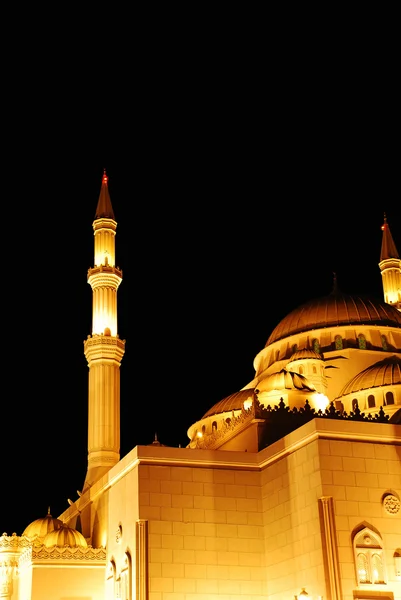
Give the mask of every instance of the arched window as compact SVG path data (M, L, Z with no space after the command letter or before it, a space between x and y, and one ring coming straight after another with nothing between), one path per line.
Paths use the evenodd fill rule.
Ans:
M127 551L125 554L124 566L123 566L120 577L120 594L121 600L132 600L132 562L130 553Z
M389 391L385 393L385 404L388 405L394 405L394 397L393 392Z
M202 434L203 436L206 432L206 427L204 424L202 427Z
M358 337L358 345L359 349L366 349L366 339L364 335L363 334L359 334Z
M293 353L297 352L298 348L297 344L294 344L292 347L292 353Z
M231 418L226 418L225 421L227 425L230 425L231 423Z
M217 431L217 422L215 421L213 421L212 426L212 432L213 432Z
M304 372L304 367L301 365L299 368L299 374L303 374Z
M114 560L111 560L108 565L106 578L106 582L107 598L114 598L116 593L116 565Z
M358 584L382 584L386 583L384 552L382 546L382 542L380 536L368 528L365 527L355 535L353 541L355 561L357 574Z
M376 404L374 395L370 394L368 397L367 401L368 403L368 408L374 408Z
M385 335L381 335L382 346L383 350L387 351L388 350L388 346L386 337Z
M312 343L313 347L313 350L318 353L320 353L320 345L319 341L315 338Z
M313 374L316 374L317 372L316 366L314 365L313 364L312 370Z
M358 401L357 399L353 399L352 402L352 411L355 412L358 407Z
M276 361L278 361L280 356L280 352L278 349L276 352Z
M336 335L335 338L335 349L338 350L342 350L343 348L343 340L341 336L340 335Z

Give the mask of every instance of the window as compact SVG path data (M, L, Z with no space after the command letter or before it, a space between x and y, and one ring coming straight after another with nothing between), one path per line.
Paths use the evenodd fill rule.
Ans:
M394 397L393 392L389 391L385 393L385 404L388 405L393 405L394 403Z
M382 346L383 350L387 351L388 350L388 346L386 337L385 335L381 335Z
M303 366L300 366L299 369L299 374L303 374L304 373L304 369Z
M374 395L369 395L367 400L368 406L368 408L374 408L376 404L375 403L375 399Z
M381 539L379 535L368 528L364 528L354 536L354 543L355 561L357 574L358 584L382 584L386 583L384 554Z
M107 593L106 597L114 599L117 591L116 586L116 565L114 561L115 560L111 560L108 566L106 580L106 587Z
M316 339L314 339L312 345L313 343L313 350L318 353L320 354L320 345L318 340Z
M217 431L217 422L215 421L213 421L212 426L212 432L213 432Z
M358 401L357 399L353 399L352 402L352 411L355 412L358 407Z
M342 350L343 348L343 341L341 336L340 335L336 335L335 338L335 349L338 350Z
M363 334L359 334L358 337L358 345L359 349L366 349L366 339L364 335Z
M314 365L313 364L312 370L313 374L316 374L317 372L316 366Z
M120 579L120 596L121 600L132 600L132 566L131 557L128 551L125 555L125 559L123 568L121 572Z

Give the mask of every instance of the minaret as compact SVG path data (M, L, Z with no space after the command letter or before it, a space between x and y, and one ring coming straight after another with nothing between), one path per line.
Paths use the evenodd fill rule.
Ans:
M381 271L383 287L384 297L385 302L394 306L401 311L401 261L390 231L387 221L386 214L384 214L384 222L381 228L383 232L379 266Z
M104 171L93 227L94 233L94 267L89 269L87 280L92 289L92 333L84 343L84 352L89 366L88 389L88 467L83 490L87 489L120 460L120 366L125 350L125 342L119 338L117 331L117 291L122 279L122 272L115 264L115 239L117 224L115 219L108 188L108 177Z

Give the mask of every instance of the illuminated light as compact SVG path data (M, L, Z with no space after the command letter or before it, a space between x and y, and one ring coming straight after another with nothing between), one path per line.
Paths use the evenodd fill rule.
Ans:
M107 185L108 179L107 175L106 174L106 169L104 169L104 175L103 173L102 183Z
M329 404L329 400L326 395L320 393L316 393L314 396L314 400L316 405L316 409L319 410L325 411Z
M203 436L202 432L197 432L197 436L198 438L202 438Z
M245 410L250 410L248 409L252 406L253 402L251 398L248 398L248 399L244 401L243 406Z

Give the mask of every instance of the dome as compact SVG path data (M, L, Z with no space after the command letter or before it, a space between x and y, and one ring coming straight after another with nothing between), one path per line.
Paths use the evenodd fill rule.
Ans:
M80 547L87 548L87 543L83 535L78 531L72 528L63 525L62 527L47 534L43 542L44 545L48 548L54 546L65 547L63 546L76 547Z
M322 355L319 353L313 350L309 349L302 349L295 352L294 352L290 358L289 362L293 362L298 360L313 359L319 360L323 360Z
M57 518L53 518L51 514L49 509L48 513L45 517L37 519L25 528L23 535L32 538L36 537L43 538L49 533L59 530L63 526L63 522Z
M351 379L342 390L338 398L345 395L355 393L367 389L384 386L401 384L401 358L393 355L370 366Z
M267 341L266 346L284 338L307 331L335 326L360 325L382 325L401 328L401 312L394 307L380 300L336 292L324 297L312 300L302 305L290 313L275 327Z
M229 396L225 398L217 403L203 415L202 419L216 414L220 414L226 412L230 412L234 410L241 410L243 406L245 401L249 399L254 400L254 389L244 389Z

